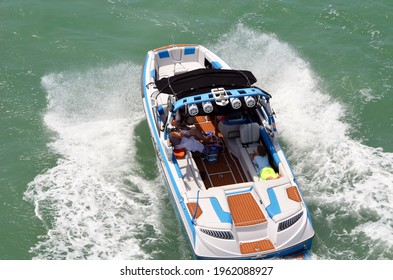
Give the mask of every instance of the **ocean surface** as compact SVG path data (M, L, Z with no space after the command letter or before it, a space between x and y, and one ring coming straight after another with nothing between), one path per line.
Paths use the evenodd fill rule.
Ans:
M234 68L251 70L258 79L258 85L271 94L281 141L297 177L311 213L316 234L311 252L311 259L351 259L362 260L393 259L393 35L393 7L390 0L362 1L303 1L227 1L80 0L0 0L0 259L193 259L192 253L172 206L162 177L157 166L140 97L141 70L147 50L175 43L195 43L204 45L219 55Z

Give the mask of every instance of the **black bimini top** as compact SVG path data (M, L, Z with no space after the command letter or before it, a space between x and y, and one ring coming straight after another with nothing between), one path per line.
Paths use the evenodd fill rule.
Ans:
M249 87L257 81L254 75L250 71L242 70L216 69L199 69L191 71L155 81L159 91L165 93L175 95L178 99L203 93L210 92L211 89L223 87L227 90L239 88L244 88Z

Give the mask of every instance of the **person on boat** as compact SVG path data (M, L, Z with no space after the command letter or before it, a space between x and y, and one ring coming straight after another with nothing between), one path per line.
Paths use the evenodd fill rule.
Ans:
M179 149L183 148L192 152L198 152L202 153L204 149L204 145L201 141L205 143L210 140L210 137L205 136L201 131L194 127L193 128L181 129L177 120L173 118L172 123L174 130L170 132L170 141L175 149Z
M180 108L176 113L175 117L177 124L178 127L182 128L187 129L195 124L195 117L194 117L187 115L184 111L184 109Z
M260 145L258 147L257 145L257 150L255 151L250 155L254 165L256 166L259 176L261 180L269 180L276 179L280 177L280 175L276 173L272 167L270 166L269 161L267 154L266 148L264 146Z
M171 125L172 123L172 127L176 130L173 132L181 132L182 135L178 135L178 136L187 137L193 136L198 140L202 141L203 142L207 142L211 140L211 137L206 135L195 127L196 126L185 126L182 122L181 120L173 119Z
M174 131L170 133L170 141L172 144L175 150L179 150L184 148L186 150L193 152L197 152L202 153L204 149L204 145L199 141L192 135L190 135L188 131L184 130L185 131Z

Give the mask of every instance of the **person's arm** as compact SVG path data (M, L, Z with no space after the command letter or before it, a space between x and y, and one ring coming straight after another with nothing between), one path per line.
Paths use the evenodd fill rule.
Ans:
M254 164L255 164L254 159L257 154L255 151L250 154L250 158L253 163Z

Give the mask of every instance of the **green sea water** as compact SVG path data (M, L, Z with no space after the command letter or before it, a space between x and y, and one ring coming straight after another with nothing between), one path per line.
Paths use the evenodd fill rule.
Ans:
M271 94L281 141L297 177L311 213L316 234L311 252L311 259L393 259L393 97L392 93L393 51L393 7L388 0L368 1L215 1L89 0L85 1L33 0L0 0L0 259L192 259L192 253L174 211L156 162L140 97L141 68L148 50L173 43L197 43L208 47L235 68L251 70L258 79L258 85Z

